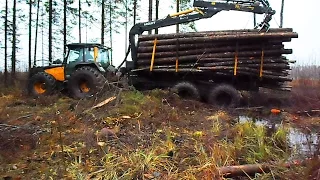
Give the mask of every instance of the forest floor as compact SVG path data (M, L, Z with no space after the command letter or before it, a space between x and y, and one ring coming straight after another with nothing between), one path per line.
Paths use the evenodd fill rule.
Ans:
M249 103L238 109L221 110L204 103L181 99L175 95L163 90L156 90L144 92L115 90L100 97L87 100L74 100L62 95L36 99L31 98L16 90L3 90L0 99L0 178L9 179L227 179L227 175L218 171L220 167L239 165L266 163L272 164L270 171L252 175L246 174L241 177L233 177L233 179L320 179L320 163L319 159L320 151L320 112L310 110L319 110L320 94L313 86L307 90L299 83L288 98L282 98L282 94L266 92L272 98L261 101L266 95L258 94L247 99ZM307 158L311 161L306 164L293 166L289 168L278 165L284 162L296 162ZM108 103L93 107L111 97L115 97ZM281 108L281 113L271 113L271 108ZM260 102L255 104L251 102Z

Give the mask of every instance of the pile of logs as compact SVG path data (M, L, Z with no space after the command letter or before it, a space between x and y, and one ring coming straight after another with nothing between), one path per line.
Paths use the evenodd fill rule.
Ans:
M290 81L288 77L291 62L284 55L292 53L292 49L284 49L284 42L290 42L292 38L297 38L298 34L287 28L281 29L271 29L267 32L262 32L252 29L238 30L216 31L185 33L165 34L139 35L139 41L137 59L138 71L169 72L181 73L188 72L204 72L209 73L213 78L216 74L230 76L251 76L279 82L280 83Z

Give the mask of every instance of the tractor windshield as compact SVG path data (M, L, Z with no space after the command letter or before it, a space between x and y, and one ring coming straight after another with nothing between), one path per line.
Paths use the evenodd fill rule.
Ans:
M87 62L95 60L93 58L94 51L93 53L93 48L73 48L75 49L70 49L67 62L68 64L72 63Z

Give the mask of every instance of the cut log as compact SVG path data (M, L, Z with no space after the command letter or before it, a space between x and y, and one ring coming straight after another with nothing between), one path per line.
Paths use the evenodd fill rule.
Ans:
M299 34L290 32L289 33L283 32L277 32L275 33L268 33L248 34L229 35L219 36L220 35L215 36L199 37L195 37L179 38L173 39L157 40L157 45L170 45L174 44L178 41L181 44L186 43L203 42L201 43L208 42L231 41L245 41L252 40L256 41L267 40L275 40L275 39L284 43L286 39L287 40L291 41L291 38L297 38ZM152 40L150 41L144 41L139 43L139 45L149 46L153 44L155 42Z
M249 67L238 67L237 70L239 72L247 72L248 74L259 75L260 71L261 70L251 68ZM216 66L218 67L198 67L198 69L203 70L234 70L234 67ZM271 70L267 71L269 70L263 70L262 73L264 77L264 75L281 76L286 76L287 74L288 73L283 73L275 72Z
M138 49L137 60L135 58L136 72L142 74L157 73L160 77L162 73L166 73L178 75L184 75L190 73L199 73L195 75L205 81L220 78L232 79L237 78L238 80L250 78L257 81L260 87L264 87L280 89L285 86L285 82L293 80L288 77L290 68L289 64L292 63L283 55L292 53L292 49L284 49L284 42L290 42L292 38L296 38L299 36L290 28L271 29L267 32L259 32L259 30L246 29L240 30L214 31L187 33L144 35L138 37ZM152 72L150 72L152 53L154 49L154 41L155 37L157 40L155 52ZM237 69L235 77L235 66Z
M216 73L224 73L224 75L234 76L234 72L232 67L218 67L212 68L208 67L188 68L178 68L178 71L176 72L176 69L172 67L168 67L162 68L164 67L160 68L155 68L151 71L153 72L167 72L177 73L196 72L204 72L208 73L208 77L210 80L210 76L211 74L211 78L215 76ZM271 80L276 80L279 82L291 81L292 79L285 76L287 75L284 74L279 76L277 73L275 73L268 71L264 71L263 74L262 78L273 79ZM237 76L240 75L246 75L250 76L259 77L259 71L254 69L246 68L238 68L237 72ZM150 71L148 68L141 68L133 70L134 71Z
M183 73L188 72L203 72L203 71L198 69L192 68L181 68L183 69L179 69L178 72L178 73L185 72ZM152 72L176 72L176 69L174 68L175 69L171 68L170 69L168 68L162 68L158 69L153 69ZM136 71L144 71L148 69L135 69L137 70L133 70Z
M139 41L141 41L152 40L156 38L161 39L169 39L185 37L197 37L215 35L224 35L242 33L240 34L255 33L259 33L259 30L255 29L244 29L240 30L232 30L214 31L207 31L199 32L181 33L164 34L146 35L140 35L139 37ZM269 29L268 33L275 32L291 32L294 30L291 28L275 28L273 29Z
M166 57L170 57L175 56L178 54L179 56L196 55L200 55L204 53L206 54L217 53L231 52L231 51L235 52L236 50L236 46L227 46L226 47L214 48L208 47L210 48L203 48L191 49L183 51L179 51L177 52L173 50L165 52L157 52L155 55L156 58ZM262 47L261 45L252 45L250 46L240 46L238 49L238 51L261 51ZM282 45L271 45L263 47L266 50L274 50L283 49L284 46ZM142 58L140 59L147 58L151 58L152 56L152 52L148 53L138 53L138 58Z
M288 64L284 63L267 63L269 64L264 63L263 66L264 69L271 69L275 70L282 69L288 69L291 67ZM260 68L261 65L259 64L239 64L236 66L241 67L248 67L257 69ZM231 65L225 65L217 63L214 63L217 65L213 66L210 64L204 64L205 67L213 67L213 68L217 66L224 67L228 67ZM230 67L234 68L234 66L232 66Z
M179 62L188 62L190 61L197 62L206 60L201 58L207 58L205 59L212 58L230 58L235 57L235 52L224 52L226 53L207 54L199 55L179 56ZM281 50L268 50L264 51L264 53L265 57L269 56L273 56L277 55L280 56L283 54L291 54L293 50L289 49L283 49ZM238 57L249 57L247 58L253 57L251 58L257 57L261 57L262 52L260 51L243 51L245 52L240 52L238 53ZM170 57L166 58L157 58L155 59L155 63L167 63L174 62L176 61L176 57ZM149 64L151 59L152 58L148 59L139 59L138 64Z
M235 61L233 57L232 59L231 59L227 61L220 61L212 63L206 63L205 66L221 66L234 65L234 61ZM288 65L289 63L288 61L281 59L273 59L269 58L271 59L265 59L263 60L264 64L265 64L282 63ZM253 60L238 60L238 65L251 64L260 64L261 60L262 59L255 59Z

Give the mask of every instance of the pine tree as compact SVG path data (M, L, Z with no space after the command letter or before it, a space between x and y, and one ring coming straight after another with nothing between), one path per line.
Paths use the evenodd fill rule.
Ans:
M159 18L159 0L156 0L156 4L155 7L156 11L155 16L157 17L155 17L157 21ZM155 34L158 34L158 29L159 28L155 29Z
M152 21L153 18L152 17L153 4L153 0L149 0L149 7L148 16L148 20L149 22ZM153 32L151 30L147 33L151 34Z
M49 62L52 62L52 20L53 14L52 16L53 6L53 0L49 0L49 46L48 44L49 48Z
M8 87L8 71L7 67L8 67L7 61L8 63L7 55L7 51L8 47L7 43L8 39L8 0L6 0L5 5L6 3L5 8L5 32L4 30L5 34L5 45L4 50L5 48L5 52L4 57L5 55L4 61L5 59L4 66L4 81L5 87Z
M180 0L176 0L176 12L179 12L180 10ZM179 33L180 29L179 24L177 24L176 27L176 33Z
M37 48L38 33L39 21L39 16L40 4L40 0L37 1L37 5L36 20L36 25L35 29L36 28L34 44L34 60L33 65L36 66L36 62Z
M16 0L13 0L13 12L12 29L12 49L11 66L11 71L12 79L13 85L15 80L16 66L16 9L17 11L16 6L17 5Z
M79 43L81 43L81 0L78 0L79 2L78 6L79 4L78 9L79 7L78 12L78 22L79 20L78 24L79 28L78 26L79 30Z
M32 42L31 44L32 38L32 6L33 2L32 4L31 0L29 0L28 4L29 2L29 44L28 48L29 46L28 57L28 68L30 71L32 63L31 56L31 50Z
M284 0L282 0L281 6L280 19L280 28L284 27L283 26L283 20L284 6Z
M190 23L179 24L177 25L176 32L179 33L177 32L182 32L197 31L195 26L195 22L188 22ZM188 0L175 0L176 4L176 11L179 12L179 11L189 9L191 6L192 8L192 2Z
M105 0L102 0L101 7L101 44L105 45L104 44L104 40L105 26Z
M66 52L67 36L67 0L64 0L63 7L64 7L63 10L63 15L64 13L63 18L63 49L64 49L63 53L63 57L66 56Z

